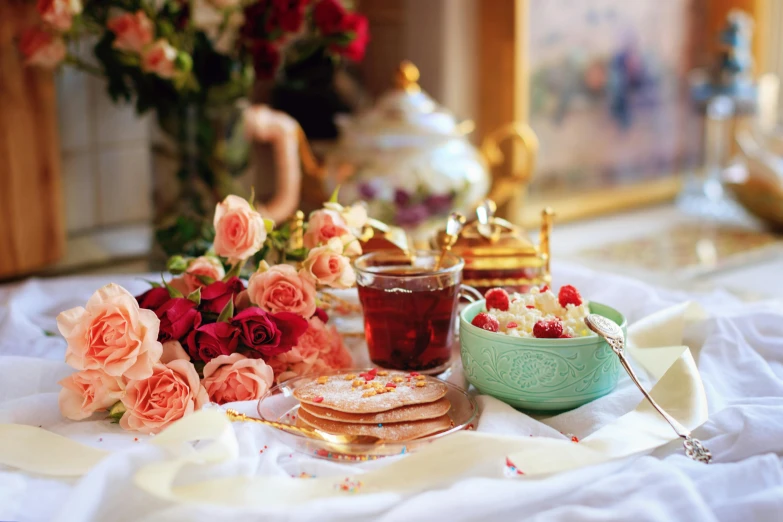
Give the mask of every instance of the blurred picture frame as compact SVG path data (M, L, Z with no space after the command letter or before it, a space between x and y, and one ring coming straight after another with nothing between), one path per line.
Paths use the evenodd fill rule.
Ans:
M703 120L689 101L688 74L693 68L708 64L715 46L712 41L730 8L745 8L754 14L754 0L674 0L662 3L656 0L503 0L479 3L479 108L478 129L480 134L508 119L527 121L539 137L540 146L535 173L529 187L518 187L519 192L504 211L511 220L525 224L536 223L541 207L553 206L561 222L667 201L678 193L684 172L701 167ZM511 148L512 166L524 160L520 152Z

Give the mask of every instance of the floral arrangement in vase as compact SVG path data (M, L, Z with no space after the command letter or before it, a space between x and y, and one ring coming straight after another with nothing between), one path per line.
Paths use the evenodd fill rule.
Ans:
M291 227L290 222L278 228L260 215L249 201L231 194L216 206L214 218L214 242L208 254L197 258L173 257L168 264L177 277L152 284L152 288L136 297L114 283L97 290L84 306L64 311L57 318L58 327L67 342L65 361L77 371L61 381L59 404L63 416L77 421L105 411L125 429L155 434L167 425L209 402L220 403L258 399L277 381L304 374L351 367L352 359L335 327L331 325L323 305L329 297L319 291L328 288L342 289L353 287L356 278L349 258L362 253L358 237L368 220L363 204L346 207L331 202L311 214L306 225ZM275 264L251 261L259 252L281 261Z
M108 92L116 102L133 102L139 114L154 110L159 128L154 146L156 179L156 221L159 226L175 227L157 239L169 256L181 246L172 236L190 234L196 220L177 223L179 216L203 216L228 194L242 193L236 178L248 170L250 146L243 128L243 112L250 101L267 102L274 82L284 68L300 63L315 55L324 56L336 63L342 59L361 61L369 38L367 18L347 9L337 0L36 0L41 23L21 31L16 42L23 58L28 65L50 68L65 64L105 79ZM84 53L79 42L94 42L92 56Z

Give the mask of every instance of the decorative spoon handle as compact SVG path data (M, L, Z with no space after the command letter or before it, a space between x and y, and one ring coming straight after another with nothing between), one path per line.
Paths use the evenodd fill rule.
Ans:
M594 314L590 314L585 319L586 325L594 332L603 337L618 357L622 365L634 383L657 412L664 418L683 441L686 455L693 460L709 464L712 458L710 451L697 439L692 437L691 432L669 414L654 400L641 383L630 364L624 353L625 339L622 329L613 322L601 316Z
M287 424L251 417L232 409L226 409L226 414L230 421L250 422L254 422L270 426L279 429L290 432L304 435L310 438L323 440L323 439L318 432L304 428Z

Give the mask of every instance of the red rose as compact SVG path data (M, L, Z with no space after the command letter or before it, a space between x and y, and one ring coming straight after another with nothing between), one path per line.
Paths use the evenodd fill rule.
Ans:
M172 298L154 311L160 320L160 325L158 339L161 343L174 340L179 341L189 334L194 328L198 328L201 323L201 315L198 311L195 303L185 298Z
M171 299L167 289L163 287L154 287L135 298L141 308L147 309L155 311L164 304Z
M305 332L308 328L308 321L297 314L289 312L279 312L271 314L272 318L281 334L279 346L276 354L287 352L298 343L299 339Z
M239 331L229 323L221 322L203 325L198 328L191 331L186 340L187 349L192 359L208 362L220 355L230 355L236 351L239 340Z
M301 28L305 15L305 10L308 0L272 0L272 5L266 21L266 31L270 34L277 30L288 32L297 32Z
M363 59L369 38L368 23L367 18L361 15L353 13L350 13L345 16L342 32L354 35L352 39L347 45L335 44L330 45L330 49L339 54L349 59L357 62Z
M326 324L327 323L329 318L328 315L325 310L319 307L318 309L317 307L314 316L319 318L322 322Z
M251 52L253 59L253 64L256 75L256 77L264 79L270 79L274 77L277 71L281 61L280 52L272 43L262 40L258 40L251 45Z
M234 317L232 324L239 329L242 342L253 351L248 356L255 358L259 358L263 356L272 356L287 352L297 343L300 336L304 333L308 326L307 321L298 315L287 312L280 312L276 314L271 314L257 307L252 307L241 312Z
M216 281L206 286L201 288L201 301L200 308L202 312L218 314L223 310L227 303L240 293L246 289L240 278L232 277L226 282L220 281Z
M339 0L321 0L315 7L313 13L313 18L315 23L318 28L324 35L328 35L343 31L343 21L347 13Z

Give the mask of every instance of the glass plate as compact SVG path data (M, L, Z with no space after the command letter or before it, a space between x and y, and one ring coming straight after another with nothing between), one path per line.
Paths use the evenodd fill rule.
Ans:
M275 430L277 437L284 443L305 454L330 460L343 461L364 461L413 452L430 443L457 431L474 429L478 416L478 407L476 401L462 389L450 383L443 381L447 388L446 398L450 401L451 407L448 414L452 421L452 427L446 431L410 441L378 444L335 444L280 430ZM290 379L272 388L258 400L257 411L262 419L294 425L299 408L299 402L292 393L296 388L312 380L313 375ZM359 374L370 369L353 369L324 373L329 376L349 372Z

